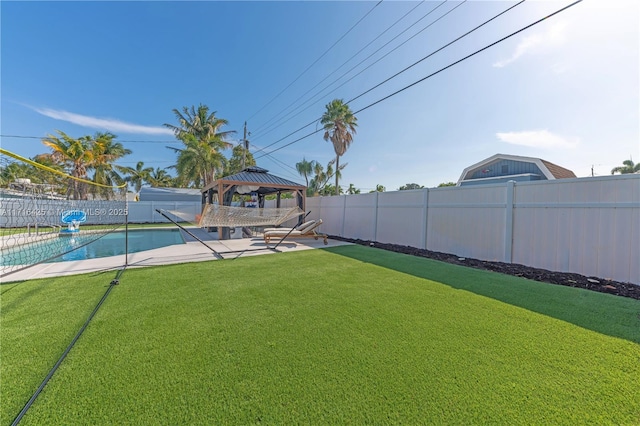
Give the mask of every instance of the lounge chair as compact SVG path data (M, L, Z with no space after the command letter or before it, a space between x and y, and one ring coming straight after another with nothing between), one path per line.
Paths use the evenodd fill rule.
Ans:
M285 231L287 232L292 230L296 230L298 231L303 230L310 226L316 222L316 220L309 220L292 228L278 227L272 227L263 229L262 232L264 233L272 231Z
M266 230L264 233L264 241L268 244L273 239L282 239L313 238L316 240L323 237L324 244L328 245L328 236L324 234L320 234L315 231L322 223L322 219L315 221L310 221L311 223L304 227L300 226L300 229L284 229Z

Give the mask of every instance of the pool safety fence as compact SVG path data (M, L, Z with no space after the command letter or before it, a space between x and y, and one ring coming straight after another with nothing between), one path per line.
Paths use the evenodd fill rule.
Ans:
M126 227L128 220L128 208L125 186L110 186L66 174L0 148L3 165L10 160L23 163L25 167L31 168L33 177L16 179L0 190L0 253L3 260L0 272L1 277L53 259L68 252L68 243L65 238L82 236L83 246L121 227Z

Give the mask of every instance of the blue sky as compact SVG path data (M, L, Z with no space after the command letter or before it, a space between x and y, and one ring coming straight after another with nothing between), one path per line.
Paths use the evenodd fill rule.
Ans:
M162 123L176 123L171 109L203 103L230 123L225 130L236 130L235 143L242 137L243 122L247 121L252 149L259 165L280 176L303 183L294 166L303 158L325 164L336 155L321 133L293 142L317 129L326 103L335 98L351 100L515 3L502 1L416 2L386 1L258 2L1 2L1 147L27 157L48 151L39 139L59 129L75 137L111 130L133 153L120 162L132 166L140 160L147 166L167 168L175 163L176 154L165 146L180 146ZM458 179L464 168L497 153L539 157L575 171L577 176L605 175L628 158L640 162L640 2L629 0L586 0L358 114L358 133L340 163L348 163L340 184L345 187L352 183L365 192L380 184L392 191L409 182L431 187ZM355 112L571 3L567 1L528 1L349 104ZM310 123L314 123L291 136L286 136Z

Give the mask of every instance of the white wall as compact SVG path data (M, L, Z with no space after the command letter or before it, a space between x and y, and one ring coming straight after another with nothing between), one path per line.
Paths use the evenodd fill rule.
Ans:
M496 185L444 188L428 190L427 250L456 254L460 256L495 261L504 261L504 248L506 225L505 209L506 205L506 196L505 185Z
M131 223L154 223L171 222L154 210L158 209L170 211L178 211L194 218L196 214L200 214L202 210L202 205L200 201L194 202L169 202L147 201L141 201L137 202L128 202L128 221Z
M464 187L454 187L327 197L307 198L307 211L311 211L310 218L323 218L321 231L330 235L404 245L484 260L510 262L551 270L576 273L640 284L640 174L548 181L511 183Z
M532 264L541 268L559 271L576 272L599 277L640 283L640 175L550 181L546 185L518 184L515 188L514 198L513 245L513 263Z

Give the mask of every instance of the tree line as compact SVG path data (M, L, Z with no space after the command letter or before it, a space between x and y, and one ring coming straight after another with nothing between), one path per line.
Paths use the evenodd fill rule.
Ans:
M220 118L205 105L197 106L185 107L181 110L173 109L178 125L166 123L165 127L171 129L182 144L181 148L167 147L177 153L176 164L166 168L146 168L143 161L138 161L134 167L121 166L114 163L133 153L116 140L117 136L109 132L100 132L75 138L60 130L43 138L42 143L51 151L34 156L31 161L73 177L68 179L59 174L52 173L32 165L18 162L0 165L0 185L5 186L21 178L29 178L33 184L45 184L70 199L113 198L119 186L124 193L130 187L138 194L143 185L163 187L199 188L222 176L236 173L247 167L256 164L253 155L241 145L233 146L227 139L234 131L222 131L222 127L228 124L227 120ZM232 148L231 158L225 157L221 151ZM176 176L172 176L169 169L175 170Z
M167 169L146 167L143 161L138 161L134 167L121 166L114 163L133 152L116 141L117 136L107 131L75 138L57 129L57 135L49 135L41 141L51 151L34 156L32 160L51 169L66 173L76 179L66 179L59 175L44 171L32 165L15 162L0 165L0 185L4 186L20 178L28 178L34 183L46 184L59 189L60 193L71 199L108 198L115 196L115 187L122 187L122 191L126 193L128 185L138 194L143 185L163 187L201 188L221 177L238 173L247 167L256 165L254 157L243 144L235 146L228 139L236 131L223 131L228 121L217 116L215 111L211 112L208 106L201 104L197 107L193 106L173 110L177 124L164 123L164 126L172 130L175 136L183 144L179 148L167 147L176 153L176 163ZM305 181L308 196L350 194L360 194L360 190L351 184L344 190L339 183L347 163L340 164L340 159L353 143L358 124L356 116L342 99L334 99L325 106L325 111L320 120L324 130L323 139L332 144L335 155L325 166L317 161L304 158L294 166ZM611 174L640 173L640 163L636 164L630 159L623 161L623 165L612 169ZM397 189L402 190L425 188L417 183L409 183ZM384 192L386 188L377 184L374 192ZM230 149L232 154L228 159L222 152ZM454 186L454 182L445 182L438 186ZM172 176L168 169L173 169L177 176Z

